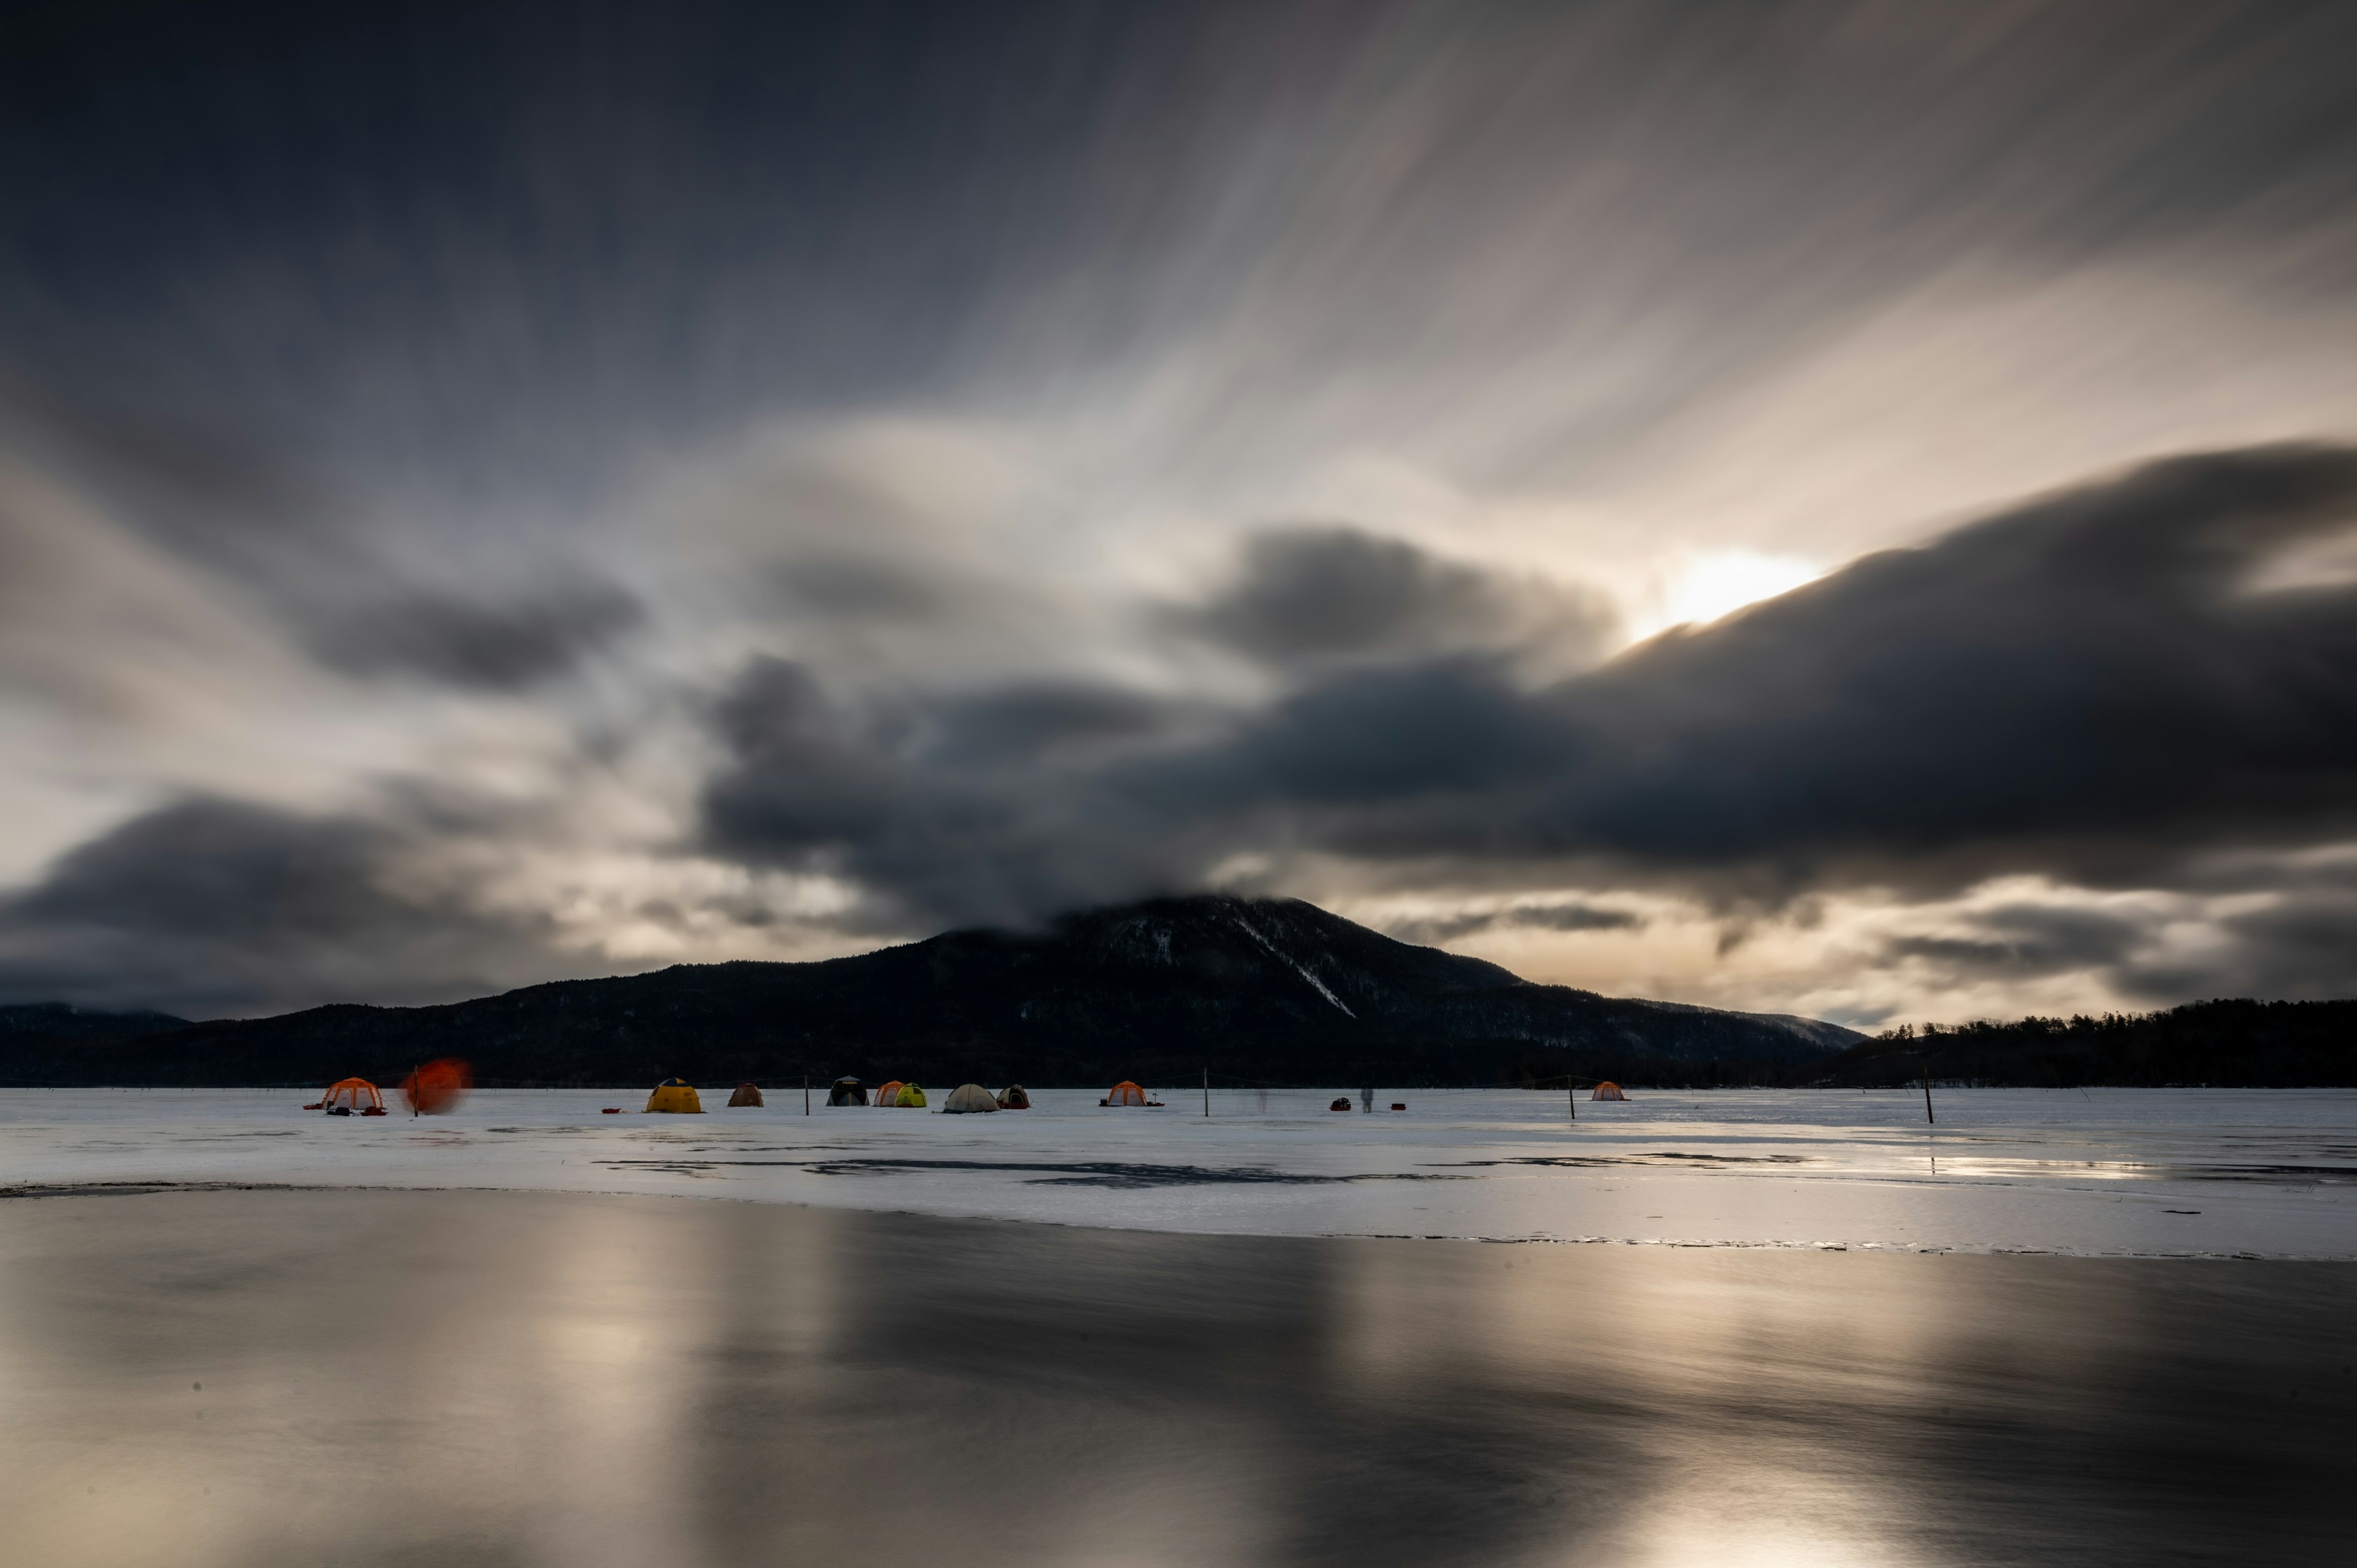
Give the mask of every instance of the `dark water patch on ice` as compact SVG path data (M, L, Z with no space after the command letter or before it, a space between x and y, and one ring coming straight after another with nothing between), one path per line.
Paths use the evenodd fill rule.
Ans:
M1787 1165L1816 1163L1807 1156L1784 1155L1735 1155L1664 1151L1615 1155L1529 1155L1445 1163L1450 1167L1484 1167L1523 1165L1577 1168L1657 1165L1665 1162L1673 1166L1761 1165Z
M2357 1166L2273 1164L2269 1165L2177 1165L2158 1167L2173 1179L2271 1183L2291 1182L2300 1185L2341 1186L2357 1184Z
M163 1193L322 1190L301 1184L233 1181L123 1180L57 1183L31 1183L0 1186L0 1200L25 1198L150 1196Z
M175 1133L172 1140L175 1144L240 1141L257 1138L301 1137L305 1135L305 1129L271 1129L198 1133Z
M722 1166L791 1167L826 1176L877 1176L924 1171L952 1171L1031 1174L1026 1185L1079 1186L1134 1189L1197 1185L1340 1185L1368 1182L1464 1180L1475 1178L1418 1173L1310 1174L1281 1171L1265 1167L1211 1167L1189 1165L1154 1165L1109 1162L1029 1163L877 1157L832 1160L598 1161L597 1165L682 1170Z

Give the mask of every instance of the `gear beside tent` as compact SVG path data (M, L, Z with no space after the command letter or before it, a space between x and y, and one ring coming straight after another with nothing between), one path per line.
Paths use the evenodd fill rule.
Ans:
M847 1106L865 1106L869 1102L863 1081L854 1077L844 1077L834 1081L830 1090L826 1102L830 1107Z
M1616 1083L1606 1081L1598 1084L1591 1093L1591 1101L1626 1101L1629 1098Z
M997 1094L996 1101L1000 1110L1027 1110L1032 1107L1027 1092L1021 1085L1010 1085Z
M703 1113L696 1089L675 1078L664 1080L651 1091L644 1109L648 1113Z
M441 1058L414 1069L404 1079L401 1090L414 1115L445 1114L456 1110L473 1085L469 1064L455 1058Z
M948 1096L942 1108L943 1113L956 1114L963 1113L996 1112L1000 1109L997 1100L987 1090L974 1083L967 1083L960 1086Z
M763 1108L764 1102L761 1090L752 1082L741 1082L727 1101L728 1108Z

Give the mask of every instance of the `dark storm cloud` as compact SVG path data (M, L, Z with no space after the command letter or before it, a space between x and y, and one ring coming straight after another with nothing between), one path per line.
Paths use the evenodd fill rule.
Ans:
M863 712L833 700L802 666L766 658L750 664L715 711L716 726L734 758L705 791L705 838L715 850L758 863L836 872L870 892L887 913L948 921L1014 922L1182 881L1192 866L1177 836L1157 836L1153 824L1091 795L1089 768L1064 763L1058 754L1078 743L1088 759L1095 744L1154 731L1163 718L1147 698L1080 689L1017 688L907 709Z
M2194 994L2318 999L2357 995L2357 858L2344 851L2328 855L2254 856L2228 868L2204 867L2187 882L2199 894L2222 894L2232 901L2190 941L2164 940L2167 911L2150 917L2145 941L2123 945L2105 973L2125 995L2172 1001Z
M2117 968L2151 938L2145 923L2097 910L2062 907L2018 905L1982 911L1974 918L1975 933L1969 936L1903 938L1886 944L1885 952L1890 958L1928 960L1947 972L1964 976L2022 977Z
M2128 969L2121 977L2128 993L2158 1000L2172 1000L2193 993L2315 1000L2357 996L2357 885L2337 895L2311 890L2293 891L2267 908L2228 916L2219 922L2225 940L2218 951L2199 961L2150 959Z
M1541 646L1569 659L1592 659L1616 630L1616 616L1599 596L1438 558L1406 542L1342 527L1296 527L1261 532L1247 541L1238 577L1208 603L1171 612L1172 625L1279 668L1424 658Z
M0 352L40 378L111 402L210 414L339 468L443 493L593 486L651 436L731 428L751 409L860 406L1070 354L1092 364L1243 320L1253 401L1212 394L1241 423L1354 381L1393 384L1414 421L1445 416L1502 360L1551 355L1566 299L1598 352L1638 328L1648 352L1611 360L1626 397L1561 421L1531 463L1608 463L1715 376L1760 362L1967 254L1996 251L2044 269L2233 231L2276 243L2277 288L2345 293L2357 166L2356 20L2336 5L1433 6L1298 0L1278 5L938 6L269 5L33 9L0 51L0 166L13 197L0 223ZM1574 279L1619 302L1600 310L1566 293Z
M2228 996L2315 1000L2357 995L2357 874L2343 875L2339 886L2287 867L2282 886L2259 906L2222 913L2168 901L2118 910L2055 905L2013 905L1975 912L1964 934L1898 939L1883 945L1886 961L1919 961L1946 982L2009 982L2076 974L2096 975L2118 995L2160 1004L2194 997ZM2171 942L2172 928L2181 934L2198 919L2200 935L2195 942Z
M1966 527L1927 547L1883 553L1716 626L1664 634L1589 675L1523 693L1478 666L1434 667L1320 687L1259 718L1225 748L1173 764L1221 809L1281 803L1327 846L1363 854L1607 854L1673 867L1776 866L1803 878L1885 875L1948 885L2008 867L2094 876L2147 876L2201 844L2301 842L2357 828L2357 588L2345 585L2257 594L2246 583L2286 545L2357 523L2357 453L2317 446L2179 458Z
M1526 929L1565 932L1639 929L1648 922L1633 912L1575 901L1562 901L1394 923L1385 929L1402 940L1436 945L1498 929Z
M1599 855L1651 875L1697 881L1762 875L1789 889L1875 882L1946 890L2007 870L2140 886L2184 874L2196 851L2241 844L2296 845L2357 830L2357 585L2254 592L2251 579L2284 548L2357 524L2357 451L2297 446L2182 457L2019 507L1918 549L1887 552L1715 626L1669 632L1587 674L1533 691L1491 662L1459 660L1348 671L1234 718L1225 738L1003 779L936 768L826 702L805 672L771 665L748 672L723 723L736 759L708 797L715 842L742 853L834 854L852 874L944 915L971 907L962 886L988 886L989 900L1076 901L1075 865L1097 893L1200 875L1222 854L1287 848L1473 865Z
M199 409L381 479L422 482L443 493L593 480L649 436L733 427L749 408L874 403L925 379L1005 300L1072 268L1082 246L1155 246L1248 155L1253 128L1371 22L1330 3L1259 17L1057 3L1023 8L358 5L329 17L298 5L123 13L50 8L20 20L0 59L0 161L16 197L0 226L0 344L46 379L115 402Z
M1188 717L1188 705L1110 687L1040 682L1006 687L931 705L922 755L934 765L966 768L1029 765L1103 747L1132 745L1168 734Z
M457 687L492 691L516 691L564 674L641 624L645 610L635 597L611 585L580 585L511 602L489 604L418 593L322 620L309 630L309 645L325 662L358 674L405 676Z
M446 894L403 890L422 844L414 829L390 819L306 815L218 798L188 798L137 817L68 853L29 888L0 904L0 993L116 1003L136 1001L183 1013L242 1012L327 1000L415 1001L468 995L555 966L537 919L492 918Z
M318 661L350 674L408 679L486 691L516 691L562 674L640 625L646 611L637 597L616 585L581 576L505 594L490 585L467 593L404 585L398 542L329 486L214 427L70 403L20 388L0 388L0 457L14 456L93 499L111 521L236 597L242 608L263 608ZM0 509L0 560L10 553L21 521Z

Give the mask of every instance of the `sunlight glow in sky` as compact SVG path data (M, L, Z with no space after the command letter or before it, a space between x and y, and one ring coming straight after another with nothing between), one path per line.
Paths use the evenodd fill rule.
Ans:
M801 959L1206 886L1299 897L1552 982L1854 1023L2357 992L2356 648L2357 9L2220 4L1649 7L1323 4L301 11L239 1L127 27L73 12L0 61L0 166L27 173L0 215L0 997L247 1014L327 1001L417 1002L688 960Z
M1633 628L1641 638L1679 623L1708 624L1758 601L1779 596L1821 576L1823 569L1802 558L1738 549L1703 553L1675 570L1663 596L1657 618L1638 621Z

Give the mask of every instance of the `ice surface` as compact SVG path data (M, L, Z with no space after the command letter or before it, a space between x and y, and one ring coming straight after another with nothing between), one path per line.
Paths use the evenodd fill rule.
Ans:
M1098 1090L1033 1090L1034 1110L984 1115L823 1106L821 1090L805 1117L799 1086L769 1086L769 1107L682 1117L639 1115L643 1091L486 1090L444 1118L332 1118L298 1109L316 1090L0 1090L0 1185L21 1188L102 1183L235 1183L659 1193L1192 1232L2190 1256L2357 1259L2357 1090L1936 1090L1938 1125L1926 1126L1921 1091L1641 1091L1626 1105L1579 1101L1574 1122L1561 1095L1512 1090L1382 1090L1374 1115L1327 1112L1338 1090L1213 1091L1207 1119L1200 1089L1166 1088L1164 1110L1100 1109Z

